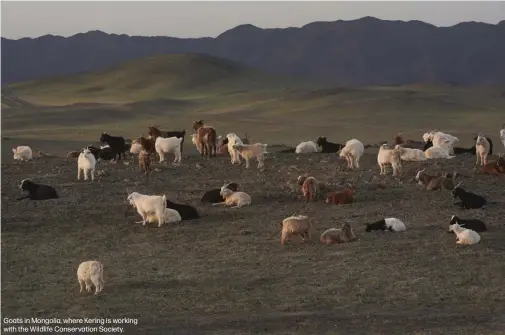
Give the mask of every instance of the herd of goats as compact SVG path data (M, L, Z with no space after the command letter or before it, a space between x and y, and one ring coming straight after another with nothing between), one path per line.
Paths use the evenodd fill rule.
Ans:
M404 140L401 132L393 137L393 144L380 143L377 158L381 176L387 174L387 168L392 167L394 177L400 175L403 161L423 161L431 159L452 159L458 154L474 154L482 173L500 176L505 174L505 156L501 155L495 160L487 161L493 153L493 142L483 134L476 135L474 144L470 149L455 146L459 139L449 134L434 130L423 135L423 141ZM94 180L96 163L100 160L119 162L126 152L137 155L140 169L146 173L151 173L151 160L158 154L160 163L164 162L167 154L174 154L174 165L181 162L185 134L185 130L166 132L153 125L148 128L148 137L141 137L129 143L122 137L103 133L100 138L101 148L90 146L76 152L70 152L67 157L77 159L78 181L84 174L84 180ZM248 142L247 137L243 140L234 133L218 137L215 128L204 124L201 119L193 123L192 141L202 156L214 157L219 153L229 153L232 164L241 164L241 157L245 162L245 167L249 169L252 158L258 162L258 169L264 168L264 158L267 153L267 144ZM157 222L159 228L164 224L199 218L199 213L193 206L171 202L165 195L148 195L132 192L126 199L142 218L142 225ZM412 179L427 190L450 190L454 198L460 198L458 203L462 209L484 208L488 203L484 197L463 189L460 183L454 186L455 174L429 175L424 168ZM283 151L300 154L316 152L337 153L341 159L346 159L348 169L359 168L359 162L365 148L361 141L352 139L343 144L327 142L326 137L320 137L315 141L301 142L296 148ZM324 199L329 204L346 204L355 202L355 185L348 184L337 192L315 178L307 174L298 177L297 181L306 202ZM237 208L251 204L251 195L238 190L238 185L232 182L204 193L200 201ZM485 222L477 219L463 219L453 216L449 223L449 232L455 232L457 244L476 244L481 240L478 232L487 231ZM98 261L88 261L80 264L77 273L81 293L85 287L89 293L94 285L96 295L103 289L103 265ZM307 215L294 215L281 221L281 241L283 245L294 236L300 236L306 243L311 237L311 223ZM38 184L29 179L24 179L18 188L29 193L17 199L44 200L58 198L56 190L48 185ZM320 242L324 244L346 243L357 240L350 225L346 223L340 228L327 229L320 237ZM399 232L407 230L405 224L397 218L384 218L375 222L366 224L365 231L381 230ZM26 145L13 148L14 159L24 161L32 159L32 149ZM500 138L505 147L505 123L500 132Z

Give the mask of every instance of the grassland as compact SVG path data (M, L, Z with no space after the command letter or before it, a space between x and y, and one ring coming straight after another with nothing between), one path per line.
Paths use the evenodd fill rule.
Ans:
M463 146L470 146L473 133L482 131L495 141L496 152L504 152L497 135L503 121L504 89L437 86L344 88L324 87L263 74L221 63L212 72L207 58L183 57L162 71L163 62L124 64L114 69L79 76L12 85L4 91L2 118L2 141L2 317L139 317L139 326L125 328L128 334L505 334L503 242L505 237L503 180L474 173L474 157L460 156L452 160L407 164L402 178L379 177L375 150L368 150L358 171L346 171L333 154L297 155L273 153L267 158L265 171L230 165L228 157L200 159L188 139L181 167L155 165L161 169L146 180L135 165L98 164L109 173L95 182L76 182L76 162L61 157L37 159L29 163L12 162L10 147L25 144L59 156L97 140L102 131L133 138L146 133L148 124L156 123L167 129L189 129L196 118L215 126L220 134L247 132L253 141L290 145L322 135L337 143L356 137L368 144L388 139L401 130L410 138L419 138L426 129L438 128L460 137ZM124 217L126 189L153 194L166 194L169 199L194 205L205 215L200 219L157 228L140 226L133 210ZM419 191L409 180L420 167L429 167L430 173L459 171L468 188L497 202L484 210L458 211L448 193ZM320 203L302 204L294 179L305 171L334 186L350 181L357 183L357 204L339 207ZM202 205L198 200L206 189L222 186L224 181L237 181L242 190L252 195L253 205L237 210ZM482 242L474 247L457 247L454 235L447 234L447 222L452 214L484 219L491 231L482 234ZM99 258L105 266L105 291L98 297L79 295L75 272L80 261ZM308 214L315 223L313 242L306 245L297 240L281 248L279 221L293 213ZM16 202L19 180L28 178L57 187L62 199L36 203ZM360 241L351 244L325 247L316 242L320 232L350 221ZM405 219L409 230L403 234L364 232L362 224L388 215Z

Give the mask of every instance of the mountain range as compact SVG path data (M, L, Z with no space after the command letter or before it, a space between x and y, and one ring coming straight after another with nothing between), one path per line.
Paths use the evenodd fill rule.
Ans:
M390 21L365 17L360 19L348 21L314 22L299 28L264 29L248 24L238 26L223 33L215 38L185 38L130 36L91 31L67 37L45 35L37 38L1 39L2 84L33 80L40 78L87 72L105 68L124 62L158 54L187 53L206 54L240 63L267 72L314 80L337 85L361 86L419 84L439 83L457 85L499 85L505 83L505 20L495 25L486 23L466 22L449 27L439 27L419 21Z

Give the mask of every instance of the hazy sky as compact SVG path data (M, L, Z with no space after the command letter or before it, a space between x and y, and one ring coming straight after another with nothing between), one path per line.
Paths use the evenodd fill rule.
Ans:
M371 16L391 20L420 20L439 26L449 26L464 21L495 23L505 19L505 1L447 2L434 1L398 2L335 1L331 2L283 2L265 1L245 2L183 1L145 2L109 1L51 2L1 1L1 36L10 38L35 37L47 34L66 36L91 30L100 30L110 33L153 36L157 35L179 37L214 37L227 30L241 24L250 23L262 28L270 28L299 27L314 21L352 20L365 16Z

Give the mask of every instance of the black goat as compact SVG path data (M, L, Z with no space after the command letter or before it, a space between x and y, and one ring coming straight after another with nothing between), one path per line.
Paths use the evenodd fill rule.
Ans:
M453 150L455 155L460 154L469 154L476 155L476 148L477 147L473 146L470 148L454 147Z
M213 189L206 192L204 194L201 199L201 202L206 203L217 203L224 202L225 200L220 194L221 188L216 188L218 189ZM239 191L238 190L238 184L233 182L226 185L227 188L235 192Z
M102 133L101 137L100 138L100 143L107 143L112 151L114 158L115 159L117 155L118 157L117 163L121 158L122 154L124 159L125 146L126 147L125 139L122 137L108 135L107 133Z
M450 220L449 225L450 226L457 223L457 224L463 228L470 229L474 231L479 232L487 231L487 228L484 222L480 220L476 219L461 219L457 216L453 215ZM447 232L452 233L451 229Z
M336 143L328 142L326 138L327 137L319 137L316 142L317 146L322 148L321 149L321 153L336 153L344 147L344 145Z
M29 179L23 179L18 187L23 191L27 191L29 195L18 198L17 201L24 199L37 200L42 200L55 199L59 198L59 197L56 191L53 187L47 185L37 184L33 182Z
M423 151L426 151L428 148L433 147L433 142L430 140L428 140L425 144L423 148Z
M187 220L196 219L200 217L197 210L192 206L183 204L179 204L172 202L171 201L167 199L166 202L166 207L178 211L181 216L182 221L183 220Z
M493 143L490 138L486 137L485 137L486 139L489 143L489 151L488 155L491 156L493 155ZM479 136L475 136L474 139L474 141L476 141L478 137ZM474 155L475 153L475 149L474 150ZM475 145L474 146L473 148L475 148Z
M487 205L487 201L484 197L474 194L475 193L465 191L463 188L459 187L462 183L461 181L452 191L453 198L458 198L462 201L455 203L459 204L462 209L475 209L483 207Z
M115 159L116 156L110 147L111 146L100 149L93 146L87 146L90 151L94 156L96 160L100 159L108 161Z

